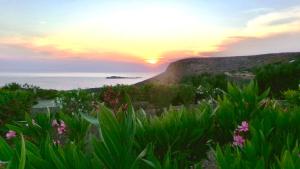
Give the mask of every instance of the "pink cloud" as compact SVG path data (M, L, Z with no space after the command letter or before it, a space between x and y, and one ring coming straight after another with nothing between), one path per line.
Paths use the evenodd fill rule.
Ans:
M218 50L217 51L213 51L212 54L220 56L221 55L225 56L240 55L247 55L267 53L291 52L296 52L300 51L300 45L299 47L300 37L300 31L296 32L281 33L275 34L264 37L233 37L229 38L218 46Z

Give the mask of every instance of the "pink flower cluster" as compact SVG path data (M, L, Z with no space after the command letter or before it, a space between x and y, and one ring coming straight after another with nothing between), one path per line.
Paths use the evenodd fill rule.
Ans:
M249 125L247 121L243 121L240 126L239 124L236 130L235 128L233 139L233 144L234 146L243 147L245 143L245 138L242 136L245 135L249 130Z
M59 120L61 121L53 120L52 123L52 127L56 128L57 131L59 135L61 135L65 133L66 131L66 126L64 122L65 121Z
M238 125L238 131L241 132L247 132L249 130L249 126L247 122L248 121L244 121L240 124L242 125Z
M16 137L16 132L12 130L10 130L6 133L6 137L7 139L11 139L15 137Z
M245 140L242 136L238 135L234 135L233 138L233 145L236 146L243 147L243 146L245 142Z

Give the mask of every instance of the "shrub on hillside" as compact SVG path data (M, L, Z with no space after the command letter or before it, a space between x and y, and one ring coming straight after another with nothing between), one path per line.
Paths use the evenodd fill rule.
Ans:
M172 105L186 105L194 103L196 90L193 86L189 85L162 85L146 84L139 86L133 86L119 85L111 87L107 86L102 89L100 94L102 101L107 102L106 100L117 100L120 108L121 105L126 104L125 98L128 94L134 103L138 102L145 101L153 105L157 108L166 108ZM105 97L109 92L112 99L106 99ZM112 104L106 104L111 108L115 109L117 107L109 106Z
M65 113L74 114L86 113L90 113L94 111L97 111L99 103L100 98L98 94L92 93L82 90L73 90L75 91L62 92L59 96L56 101L61 107L61 111Z
M287 90L290 89L298 89L300 81L300 60L294 60L294 61L287 63L273 64L262 67L255 70L256 80L258 83L260 90L263 91L269 88L270 88L270 94L275 97L281 97L282 99L282 93Z
M35 99L34 95L30 92L20 90L14 91L10 91L2 89L0 89L0 119L2 124L6 123L8 121L16 120L20 120L24 119L25 112L26 113L30 113L32 105L35 103Z
M216 74L218 75L210 74L202 74L200 75L188 76L182 79L181 83L186 84L190 84L194 86L195 87L202 86L208 89L221 88L219 89L226 90L228 81L229 81L228 77L224 74Z
M203 75L188 76L182 79L181 84L186 84L194 86L196 88L195 101L196 102L197 102L204 99L208 99L217 98L217 97L222 95L224 90L225 92L227 88L227 83L230 81L226 75L224 74L219 74L215 75L211 74L201 74Z
M14 91L22 89L22 86L20 84L16 83L11 83L4 85L2 88L2 89L10 91Z
M30 92L38 99L54 99L59 95L59 91L51 89L42 89L39 87L32 85L26 83L22 85L17 83L9 83L2 87L1 89L9 91L16 91L21 90L25 91Z

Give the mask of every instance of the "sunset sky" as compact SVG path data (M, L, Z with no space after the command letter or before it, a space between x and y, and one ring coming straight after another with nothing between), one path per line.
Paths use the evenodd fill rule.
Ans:
M0 71L12 72L17 71L84 71L88 72L123 71L162 71L168 63L181 58L189 57L245 55L267 53L300 51L300 0L294 0L179 0L66 0L0 0Z

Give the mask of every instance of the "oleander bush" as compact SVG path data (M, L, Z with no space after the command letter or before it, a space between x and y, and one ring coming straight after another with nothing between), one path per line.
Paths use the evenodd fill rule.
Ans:
M216 137L222 137L222 141L229 141L231 138L232 131L239 122L244 121L248 121L248 120L258 116L264 109L267 102L266 98L268 94L268 90L259 95L259 89L257 83L252 82L245 86L241 88L234 85L228 84L228 88L227 91L229 92L218 99L218 107L215 112L215 118L217 125L218 132L216 132ZM222 132L222 135L217 134Z
M298 142L300 137L300 129L299 125L300 119L300 112L299 105L291 104L288 106L281 106L278 101L270 100L266 98L267 92L260 95L258 93L258 88L251 84L245 88L242 92L227 91L230 97L234 96L234 100L225 102L226 106L220 103L218 111L216 113L221 129L227 131L220 131L226 136L225 145L224 142L220 142L216 148L216 157L219 168L223 169L236 168L287 168L291 168L295 169L300 167L300 155ZM247 131L241 132L239 124L243 121L247 123ZM230 133L232 138L233 143L230 142ZM252 89L252 92L246 93ZM220 119L218 119L218 113Z
M87 92L89 91L81 90L77 90L65 92L61 92L60 94L56 99L57 104L61 106L61 108L62 112L71 114L90 113L96 109L97 109L97 106L100 101L100 97L99 94L95 93Z

